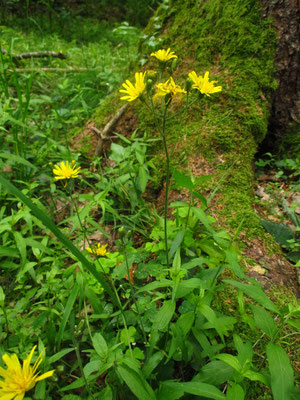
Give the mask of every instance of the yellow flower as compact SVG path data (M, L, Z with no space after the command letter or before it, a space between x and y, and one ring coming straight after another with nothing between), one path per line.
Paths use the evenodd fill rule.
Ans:
M98 243L97 246L92 247L94 248L88 247L85 249L91 254L93 254L99 256L105 256L107 253L107 244L102 246L100 245L102 244Z
M160 83L156 85L157 91L153 98L154 100L158 97L162 97L167 95L169 94L172 98L176 96L177 95L181 96L184 92L185 93L187 92L178 85L176 85L172 77L171 77L164 83Z
M177 57L174 52L171 52L169 47L167 50L159 50L155 52L152 52L151 55L152 56L156 57L159 61L163 62L167 62L169 60L173 58L177 58Z
M55 164L54 167L53 172L56 180L63 179L77 178L78 176L79 171L81 167L76 167L76 163L74 159L71 166L68 161L64 162L62 162L59 164Z
M22 368L16 353L11 356L5 354L2 356L3 360L7 366L7 369L0 367L0 377L4 378L0 381L0 400L21 400L25 397L25 392L33 388L37 382L52 376L54 372L54 370L49 371L40 376L36 371L43 359L41 352L33 366L29 366L36 346L34 346L27 358L23 362L23 366Z
M210 96L210 94L222 91L222 87L220 86L215 86L216 81L209 81L209 72L207 71L204 76L204 77L200 76L196 76L198 75L193 71L187 75L189 76L189 77L193 82L192 88L198 90L203 94Z
M146 86L146 84L144 80L145 78L145 73L139 72L140 73L135 73L135 85L134 85L128 80L124 83L121 85L125 88L120 90L121 93L125 93L127 95L122 97L121 96L121 100L133 101L134 100L140 96L143 92Z

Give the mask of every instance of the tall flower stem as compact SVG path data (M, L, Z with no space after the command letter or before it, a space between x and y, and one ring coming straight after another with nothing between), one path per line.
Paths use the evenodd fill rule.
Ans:
M158 130L161 135L164 147L166 158L166 188L165 192L164 211L164 236L165 242L166 258L167 268L170 268L168 249L168 242L167 221L168 197L169 192L170 172L170 159L166 139L166 134L165 130L166 126L168 104L164 104L162 120L162 127L159 126L157 115L155 109L152 98L150 100L151 108L153 115L155 124Z
M170 266L169 262L168 245L168 241L167 220L168 198L169 193L170 173L170 161L168 149L166 139L165 131L166 119L167 109L168 105L165 105L163 114L162 129L162 137L166 158L166 185L165 192L164 213L164 233L165 243L166 257L167 267L169 270Z

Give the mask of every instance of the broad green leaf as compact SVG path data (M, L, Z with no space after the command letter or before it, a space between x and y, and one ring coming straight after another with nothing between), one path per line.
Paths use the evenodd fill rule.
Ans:
M144 167L140 165L139 170L138 183L141 193L144 193L146 188L147 183L149 178L149 176Z
M252 381L259 381L263 383L267 386L268 385L268 381L264 375L258 372L254 371L250 369L249 369L241 374L245 377Z
M196 382L192 381L192 382L177 383L178 387L180 388L186 393L190 394L204 397L210 399L221 400L225 399L225 396L219 389L212 385L200 382Z
M152 330L157 330L164 331L167 327L172 318L175 311L176 303L173 301L169 300L165 300L162 307L159 309L156 315L153 323Z
M206 253L211 257L218 261L222 261L224 258L225 253L217 246L213 240L207 238L203 238L205 239L202 239L197 243L201 250L202 250Z
M261 287L251 284L247 284L243 283L233 280L225 280L223 281L234 286L241 290L250 297L269 310L279 314L280 313L276 306L274 304L263 291Z
M282 223L278 223L270 220L264 219L261 222L261 223L269 234L271 234L280 245L288 245L287 241L294 238L294 233L288 225Z
M13 232L13 233L16 245L20 253L22 264L23 265L25 264L27 256L26 243L24 239L20 233L16 231Z
M232 380L234 375L234 370L231 366L220 360L215 360L210 362L203 367L200 371L193 379L194 381L198 381L218 386L222 384L227 381Z
M155 352L151 357L147 359L143 367L143 375L147 378L150 376L153 371L159 364L164 357L164 354L161 352Z
M244 344L243 342L239 335L235 334L233 334L234 343L235 347L238 352L238 356L237 357L241 365L242 365L247 361L248 361L252 362L253 354L253 350L252 345L250 341L245 342Z
M226 400L244 400L245 396L245 394L243 388L238 384L231 382L230 383L226 392Z
M242 367L237 357L234 356L230 354L221 353L216 356L216 358L223 361L227 364L229 365L238 372L241 372L242 368Z
M228 264L229 269L237 276L241 279L245 277L245 275L243 271L238 262L237 252L231 249L227 249L226 252L226 260Z
M256 327L260 329L271 339L273 338L277 331L277 327L275 322L273 318L271 316L266 310L259 306L257 306L251 305L251 306L254 316L255 323Z
M159 288L166 287L172 287L174 286L174 282L172 280L162 279L159 281L155 281L148 284L144 286L136 292L138 293L146 291L151 291Z
M205 213L202 209L196 207L192 207L193 212L195 215L206 228L210 233L213 233L214 231L211 225L211 220Z
M2 308L4 307L5 295L4 291L3 290L1 285L0 287L0 307Z
M180 246L183 240L185 235L185 231L179 231L175 237L172 243L169 253L169 258L172 258L175 253Z
M177 400L182 398L184 394L184 393L183 389L177 386L176 387L177 382L170 381L166 381L164 382L160 382L160 386L158 390L156 391L157 399L158 400Z
M105 340L101 334L101 333L97 332L93 337L92 340L94 348L101 359L105 359L107 356L108 351L108 347Z
M290 400L291 398L290 393L293 389L294 385L294 377L293 370L291 366L289 358L285 351L281 347L280 345L272 343L267 343L267 356L269 364L269 368L271 376L271 387L274 398L274 400Z
M172 176L176 182L176 183L174 186L175 188L182 187L189 189L191 192L193 189L194 185L190 177L188 177L184 175L180 172L179 171L174 169L172 172Z
M140 400L155 400L156 398L155 394L150 386L141 374L139 374L134 370L123 364L117 367L118 372L126 384L135 396Z

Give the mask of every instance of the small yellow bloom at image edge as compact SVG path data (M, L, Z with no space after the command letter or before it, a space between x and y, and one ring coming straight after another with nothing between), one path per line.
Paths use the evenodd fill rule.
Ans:
M23 362L23 366L22 367L16 353L11 356L4 354L2 358L7 367L6 369L0 367L0 400L22 400L24 397L26 392L32 389L36 384L38 382L52 376L54 372L54 370L49 371L39 376L39 372L36 372L39 366L43 360L42 356L43 352L39 354L39 355L33 366L30 366L31 360L36 347L35 345L28 356Z

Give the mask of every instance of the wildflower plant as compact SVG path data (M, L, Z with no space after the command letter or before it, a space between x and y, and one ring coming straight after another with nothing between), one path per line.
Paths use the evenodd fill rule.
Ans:
M209 71L205 72L204 77L197 75L195 71L190 72L183 88L175 81L172 75L173 71L176 67L176 65L166 68L166 64L171 60L176 62L177 56L169 47L167 50L161 49L150 54L159 61L158 72L152 71L135 74L136 82L133 86L129 80L122 84L125 89L120 90L121 93L125 93L128 95L121 97L121 100L131 101L140 99L151 112L153 116L156 126L161 135L164 147L166 158L166 185L164 211L164 224L165 236L164 234L167 267L170 269L168 245L167 218L168 199L170 178L170 159L166 136L166 124L167 118L173 118L167 116L170 104L175 99L180 102L185 94L185 102L183 115L185 115L186 111L197 99L189 101L189 97L190 91L194 89L207 96L222 91L222 86L215 86L216 81L209 81ZM158 99L161 99L161 114L157 109L156 104ZM162 81L165 74L169 75L165 81ZM158 75L161 82L156 82ZM145 76L147 77L147 83L144 82ZM179 126L182 127L182 118Z

